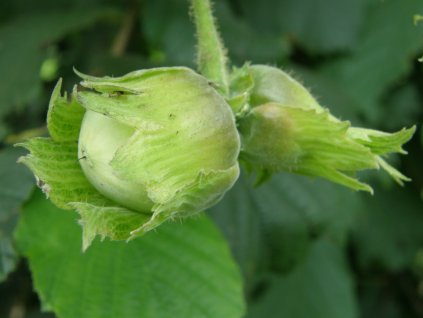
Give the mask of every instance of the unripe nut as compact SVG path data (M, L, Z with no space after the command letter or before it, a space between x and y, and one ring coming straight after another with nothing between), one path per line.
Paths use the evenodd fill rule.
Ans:
M295 125L283 107L274 103L268 103L255 107L240 123L239 129L242 135L242 141L243 149L248 150L243 153L243 157L249 161L259 166L274 170L290 170L290 167L294 167L300 153L300 150L295 139Z
M85 77L83 85L98 92L80 91L77 99L86 110L80 132L78 152L80 165L90 183L105 197L122 206L142 213L153 213L164 210L168 214L180 213L188 215L201 211L216 203L238 178L239 170L237 159L240 148L240 141L231 110L223 98L211 87L206 79L186 68L169 68L134 72L120 78L99 78Z
M125 144L133 133L135 129L103 115L92 111L87 111L84 116L81 128L78 146L78 156L80 164L85 175L92 185L102 194L113 201L131 209L141 212L150 211L154 203L149 199L145 189L134 182L124 180L118 177L110 164L117 150Z

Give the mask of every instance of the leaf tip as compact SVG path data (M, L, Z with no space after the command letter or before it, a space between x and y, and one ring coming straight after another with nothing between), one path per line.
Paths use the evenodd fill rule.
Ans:
M95 237L95 234L94 234L88 230L86 228L82 219L81 218L78 222L79 226L80 224L82 228L82 243L81 250L84 254L87 250L91 245Z
M83 78L87 76L87 75L77 70L77 69L74 65L72 68L74 73L81 78Z

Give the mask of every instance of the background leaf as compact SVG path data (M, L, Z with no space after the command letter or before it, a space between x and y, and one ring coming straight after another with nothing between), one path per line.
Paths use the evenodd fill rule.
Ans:
M423 22L413 26L413 15L423 15L423 2L419 0L282 0L218 0L213 7L232 63L239 66L248 61L281 67L306 85L324 106L337 116L358 126L391 131L418 124L417 134L406 147L409 155L392 158L395 166L414 180L400 189L379 173L359 176L375 187L375 196L359 195L322 181L281 174L259 188L252 187L254 180L244 176L210 214L223 233L242 272L250 316L296 318L296 314L311 317L321 314L348 317L354 315L366 318L423 318L423 272L421 262L423 246L421 239L423 172L422 166L423 150L421 124L423 120L423 64L416 61L423 53ZM122 75L132 70L171 65L194 66L195 38L186 0L135 0L117 2L112 0L1 0L0 5L0 93L0 140L22 140L23 135L5 136L44 125L48 102L55 80L40 76L40 68L46 60L56 62L56 78L63 77L64 90L70 91L78 81L71 67L93 75ZM28 317L38 317L40 304L31 281L27 262L24 258L0 286L0 317L9 317L18 303ZM37 205L37 212L26 213L24 219L28 224L33 218L38 231L36 237L64 237L66 233L57 233L54 227L46 231L56 221L45 218L47 203L33 202L29 206ZM49 259L56 261L70 242L47 239L46 251L27 238L25 243L43 251L30 258L44 259L46 268L55 273ZM16 169L26 170L11 160L0 160L0 170L7 174L0 182L9 185L9 176ZM60 307L67 313L94 306L86 296L77 305L60 303ZM137 300L151 290L140 285L133 287L135 298L128 297L128 308L139 306ZM100 257L106 263L119 260L120 249L106 243L108 254ZM28 172L28 179L16 178L16 193L32 187L33 181ZM98 289L92 302L114 296L116 288ZM18 214L14 211L6 223L0 222L0 231L12 232ZM70 275L75 265L63 257L61 276ZM0 206L13 200L12 210L18 211L25 194L17 200L0 198ZM54 210L72 223L62 227L80 231L71 215ZM173 298L166 302L190 308L186 298ZM48 277L39 261L34 277ZM119 54L113 50L121 34L125 34ZM71 253L79 260L79 234ZM10 151L4 141L0 146L0 158ZM58 295L45 284L42 295ZM15 246L8 233L8 247ZM319 277L326 280L316 287ZM87 286L97 284L88 278ZM316 310L314 299L322 306ZM13 255L10 264L14 266L16 259ZM82 285L83 278L73 284ZM102 272L105 265L101 264L98 272ZM112 270L108 277L115 277Z
M242 12L256 29L265 34L273 34L288 37L295 42L311 52L325 53L353 48L359 32L365 6L365 0L357 0L353 2L348 0L323 0L310 2L306 1L288 0L281 1L275 0L267 0L261 1L248 0L239 2Z
M313 244L306 261L287 276L270 276L268 290L261 295L259 299L252 307L249 312L248 318L264 317L271 318L275 317L316 318L351 318L358 317L357 302L354 295L353 282L342 252L339 247L328 241L322 240Z
M338 82L356 103L357 111L362 114L373 123L379 123L385 111L379 103L380 99L388 89L398 84L413 67L413 63L417 63L417 57L423 46L423 27L414 27L412 17L417 12L423 12L423 3L418 0L407 0L401 1L393 0L381 1L376 1L372 4L363 27L362 36L354 48L352 55L333 60L326 65L324 72L328 77L336 78ZM392 23L391 17L395 17L395 23ZM414 60L408 57L417 56Z
M365 209L360 212L357 225L354 230L354 243L357 250L359 265L366 267L374 267L397 272L405 269L412 264L420 248L423 244L423 202L402 189L397 189L385 190L378 188L374 197L364 197L365 203Z
M353 224L360 201L359 197L347 190L322 180L313 180L285 173L279 175L275 175L272 180L257 188L252 187L253 180L247 178L243 175L233 189L227 194L220 204L211 209L210 214L221 228L230 245L234 255L243 272L246 283L247 295L251 296L255 289L260 285L264 275L268 271L283 273L289 272L304 261L307 256L312 242L322 236L329 236L341 243L345 242L348 231Z
M19 248L29 260L36 289L40 295L45 309L52 310L60 317L66 318L149 317L217 317L240 317L244 310L240 276L220 235L209 221L204 216L189 220L183 224L171 223L162 226L156 232L128 243L120 242L95 242L85 254L81 252L81 229L76 223L76 213L58 210L37 191L31 201L26 205L18 227L16 237Z
M19 156L23 154L23 151L17 149L9 148L0 151L0 282L4 280L7 276L15 267L18 256L12 241L12 236L19 214L20 206L28 197L33 187L34 179L31 173L21 165L17 165L16 161Z
M43 60L49 56L49 47L51 51L57 40L71 33L93 24L100 19L109 18L116 16L116 11L106 8L96 8L92 9L69 9L66 14L58 10L50 10L40 11L18 15L0 26L0 72L2 76L0 80L0 119L4 120L6 115L12 112L20 112L31 101L39 97L42 87L42 83L40 75L40 70Z
M267 261L266 259L268 251L266 245L266 241L264 237L261 212L257 204L251 184L251 180L247 180L242 174L234 187L228 192L220 203L207 212L214 220L222 231L225 237L228 241L235 259L238 263L244 276L245 286L247 293L251 292L257 279L267 267Z
M195 55L195 28L188 15L189 2L182 0L158 0L145 2L141 12L144 22L143 26L150 49L150 57L166 65L186 65L194 67ZM228 3L224 1L215 1L214 12L219 23L219 30L230 54L230 59L235 65L242 66L246 60L258 63L272 63L284 60L291 50L287 39L275 34L259 32L254 25L248 24L242 16L236 15L232 12Z
M152 59L169 66L170 65L184 65L194 67L195 55L195 29L193 24L190 20L188 12L190 2L178 0L159 0L145 2L141 12L143 20L143 26L149 48L149 53Z

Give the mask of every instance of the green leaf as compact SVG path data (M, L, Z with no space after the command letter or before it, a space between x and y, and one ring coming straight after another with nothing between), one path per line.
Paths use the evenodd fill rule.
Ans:
M282 1L274 0L261 1L246 0L239 2L242 12L247 18L251 25L262 34L274 34L280 37L288 35L293 43L297 42L309 51L316 53L327 53L335 51L350 49L354 46L360 29L365 5L365 1L361 0L352 1L346 0L296 1L298 0L286 0Z
M7 277L15 268L19 257L18 253L15 249L13 242L10 236L5 236L4 233L0 233L0 282L4 281ZM3 221L0 225L2 228L6 226L11 227L13 226L5 225Z
M415 61L412 57L416 55L423 46L423 26L413 26L412 18L416 12L423 12L423 3L419 0L390 0L386 1L374 1L363 28L362 36L355 47L352 55L328 63L324 70L327 77L336 78L339 85L343 87L348 94L355 102L357 111L365 115L368 120L379 123L384 116L384 109L380 107L379 100L385 92L401 78L410 72Z
M361 144L367 147L371 150L373 154L383 155L396 152L402 154L407 154L407 152L402 148L403 144L409 141L413 135L416 130L415 126L411 127L413 128L407 129L403 128L403 129L395 133L387 133L375 130L370 129L358 128L354 127L350 128L348 132L351 137Z
M143 27L153 60L155 54L160 56L160 62L166 65L176 65L193 66L195 54L195 27L188 17L188 1L174 0L146 1L141 12ZM277 34L257 30L256 26L231 10L226 2L220 1L214 1L214 12L218 22L221 35L227 47L230 60L240 65L248 61L264 63L275 62L287 57L290 52L290 47L288 39Z
M214 220L222 231L228 241L234 256L240 267L244 277L245 287L247 294L250 293L256 279L267 266L266 261L268 247L264 235L264 230L262 224L262 212L257 204L254 191L251 186L251 182L243 175L241 175L234 187L227 193L220 203L210 209L208 213Z
M379 272L372 275L364 274L359 281L360 291L360 306L361 308L360 317L365 318L383 317L384 318L393 318L416 317L416 307L410 304L408 295L405 297L403 286L407 283L411 285L416 282L407 278L396 279L391 276L385 275L381 277ZM416 304L420 304L420 302L416 302Z
M76 90L74 91L69 99L66 93L62 96L61 94L62 80L60 79L53 90L49 104L49 107L47 117L47 125L50 136L55 140L61 142L70 142L78 140L81 124L85 111L85 109L76 101Z
M11 236L18 218L20 206L28 197L33 187L33 178L30 172L23 167L16 164L18 156L23 153L19 149L8 148L0 152L0 282L4 280L7 276L15 267L17 259L17 253L13 244Z
M172 0L158 0L156 1L148 1L144 3L141 12L143 27L147 43L152 55L163 55L162 60L167 65L173 65L194 66L195 48L195 29L193 24L189 19L189 5L188 1Z
M116 12L112 10L103 8L94 9L70 9L66 11L54 10L39 12L33 12L13 18L7 23L0 26L0 37L1 41L0 54L0 72L2 76L0 82L0 115L0 119L13 110L21 110L30 101L38 97L41 89L40 68L43 60L47 55L47 47L66 35L91 25L100 19L115 16Z
M117 317L174 318L184 318L217 317L238 318L242 316L244 308L240 275L221 236L207 219L203 216L182 223L170 223L162 226L156 232L129 243L117 242L94 242L92 247L85 253L81 253L80 246L81 229L76 223L76 214L62 211L54 207L37 192L25 208L16 233L17 244L24 255L28 257L36 290L40 296L44 309L54 311L60 318L113 318Z
M50 10L52 9L63 10L67 10L77 8L93 8L96 4L97 6L101 5L102 0L75 0L71 2L64 0L38 0L36 3L30 0L15 0L13 1L9 1L9 12L15 12L24 13Z
M353 283L344 257L339 247L328 241L323 240L318 242L312 247L311 252L305 263L287 276L270 276L269 287L257 301L251 305L247 318L275 318L284 317L307 318L354 318L358 317L357 301L354 294Z
M325 108L329 108L332 114L337 118L350 121L355 126L362 126L363 122L356 112L356 102L348 95L343 86L338 84L337 77L327 76L322 72L308 68L302 67L296 64L286 66L286 69L291 73L294 78L302 79L304 87L308 88L312 94L317 100L320 105Z
M222 37L228 49L228 54L231 61L235 64L241 65L248 61L256 63L273 63L287 58L291 48L288 38L280 36L271 32L260 32L254 24L250 24L245 18L234 12L229 8L228 3L220 1L215 1L215 13L219 24Z
M100 205L96 205L84 202L77 202L69 204L76 209L81 217L79 222L83 228L82 239L82 248L85 252L98 234L102 239L109 238L113 240L126 240L130 238L133 231L139 230L140 227L148 221L149 217L146 215L132 211L122 207Z
M356 142L365 146L375 155L379 166L387 172L399 185L403 186L405 181L411 181L411 180L385 161L382 157L392 153L407 154L407 152L402 148L403 144L409 141L412 137L416 130L416 125L408 129L403 128L403 129L395 133L387 133L375 130L351 127L348 131L349 136L353 138Z
M346 241L346 237L347 231L351 228L356 216L356 212L360 206L360 197L358 193L354 193L350 190L320 179L313 179L285 173L273 176L271 180L262 186L255 189L255 199L259 207L263 212L264 223L270 227L274 227L274 232L282 237L285 235L284 232L299 225L289 225L288 221L295 222L302 222L307 228L307 235L308 239L312 239L324 235L328 236L341 242ZM279 239L274 239L272 244L285 244L288 249L296 242L287 236L285 240ZM273 218L278 218L278 222L285 227L281 229L279 224L273 222Z
M346 242L346 235L354 220L360 205L359 196L348 190L322 180L312 180L308 178L286 174L276 175L268 182L253 190L251 177L247 179L243 173L239 180L232 190L226 194L222 202L208 212L220 227L229 242L233 254L240 266L244 275L248 296L253 290L255 284L269 268L278 272L289 272L303 261L309 251L310 243L315 239L321 236L329 236L341 243Z
M383 111L381 114L382 119L381 120L384 126L392 130L400 128L404 126L410 125L410 123L415 123L416 119L420 117L423 110L421 107L420 96L420 84L407 82L396 89L391 90L386 98L386 102L383 100Z
M281 178L275 178L257 189L254 189L255 193L254 197L256 205L261 214L262 231L267 247L269 269L275 272L284 273L292 271L303 262L309 252L311 242L313 241L313 236L317 235L315 226L309 218L305 217L300 205L300 200L291 201L289 197L289 193L282 189ZM324 215L317 215L318 222L323 221ZM321 213L320 206L316 206L317 214ZM307 195L302 197L301 201L307 201ZM293 187L302 185L296 182Z
M83 225L83 250L87 249L96 235L106 236L118 240L128 239L131 232L147 221L146 217L142 214L120 207L103 196L89 183L82 170L78 161L78 139L81 122L85 109L77 103L75 91L68 101L67 94L60 95L61 84L59 80L52 94L47 117L47 124L52 138L33 138L16 145L26 148L31 153L19 158L19 162L24 164L33 171L38 185L49 198L59 207L65 209L77 209L81 216L81 225Z
M81 214L81 225L83 225L83 251L88 248L96 235L106 236L116 240L129 239L131 233L147 221L147 217L143 214L120 207L103 196L89 183L80 166L77 156L77 143L73 141L57 142L49 138L33 138L25 142L17 145L29 150L30 154L19 158L19 162L24 164L32 170L37 180L37 184L54 204L63 209L75 209ZM73 123L75 127L71 128L73 122L68 122L68 129L63 128L52 132L59 140L73 134L72 130L76 127L77 122ZM53 119L55 115L55 104L53 103L49 113ZM69 103L68 105L59 103L57 114L62 107L70 107L75 104ZM75 113L70 111L66 116L70 116ZM51 127L57 127L51 123Z
M356 226L354 230L354 243L357 248L357 254L360 265L366 268L373 266L381 267L391 271L400 271L410 267L416 254L423 244L423 220L422 216L423 206L422 200L404 189L387 190L377 189L375 197L370 198L364 197L365 208L362 209Z
M66 209L71 209L70 202L88 202L104 205L107 201L87 180L79 164L77 156L77 142L56 142L49 138L39 138L31 139L18 145L29 150L30 154L23 157L19 158L19 162L24 164L31 169L36 177L38 185L55 204L61 208Z
M234 67L230 75L230 94L227 101L236 117L242 117L250 108L249 104L250 100L250 93L254 86L254 81L249 71L249 64L245 64L243 67L239 68Z

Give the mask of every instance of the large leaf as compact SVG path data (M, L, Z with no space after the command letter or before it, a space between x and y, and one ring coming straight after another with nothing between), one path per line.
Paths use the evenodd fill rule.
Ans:
M288 70L292 69L304 82L305 87L309 88L315 97L318 97L319 104L330 109L331 113L341 120L347 120L352 122L353 126L362 127L366 126L361 115L359 116L357 101L349 96L345 86L337 82L337 77L331 76L326 76L323 72L315 71L294 65L291 65L286 68ZM390 90L388 95L383 100L385 110L379 114L381 119L381 126L388 131L398 130L404 127L410 126L415 123L415 118L420 115L422 111L418 94L418 87L413 83L406 84L405 81L401 86L393 90Z
M294 77L299 79L303 82L304 86L308 88L314 97L323 108L328 108L333 115L338 118L345 121L347 120L351 122L353 126L363 126L362 120L358 116L356 108L356 101L349 96L347 92L345 92L345 88L337 83L337 78L335 77L326 76L318 71L302 67L296 64L292 65L284 66L285 71L292 72ZM406 126L410 123L402 125Z
M158 60L158 62L165 62L166 65L175 65L194 66L195 46L195 29L193 23L190 21L188 12L189 4L187 1L175 0L159 0L155 1L146 1L143 6L141 13L143 28L152 58Z
M372 318L376 317L391 318L418 317L420 310L415 310L421 306L421 301L415 301L420 298L417 294L417 288L414 287L415 282L405 275L401 276L380 275L380 270L370 275L360 275L358 283L360 287L359 292L361 310L360 315L361 318ZM414 288L417 297L412 296Z
M55 9L64 10L76 8L91 8L95 5L100 6L102 1L104 4L104 0L75 0L71 1L63 0L38 0L35 2L31 0L7 0L2 2L7 3L9 9L8 13L13 12L26 13L30 12L48 10Z
M116 12L109 9L98 8L90 9L49 10L17 16L0 26L0 37L1 41L0 52L0 93L2 97L0 101L0 119L13 110L20 110L30 101L38 97L41 89L40 69L43 59L47 57L47 48L59 39L68 34L90 25L102 18L114 16Z
M102 242L96 241L86 253L81 252L81 230L76 221L76 214L58 209L45 200L37 191L31 201L26 205L16 233L17 243L24 255L28 257L33 276L35 287L40 296L45 309L54 311L60 318L105 318L109 317L178 318L223 317L234 318L241 317L244 309L240 276L223 239L206 217L202 216L183 223L171 223L163 225L155 232L129 243L108 241Z
M274 63L285 59L290 52L290 47L288 38L266 32L264 33L257 30L254 24L249 24L247 20L235 15L224 2L216 2L216 7L215 11L217 19L224 42L228 49L229 58L232 59L232 62L241 65L248 61L255 63Z
M408 83L401 86L398 89L390 91L389 98L385 103L383 101L384 109L381 115L381 121L383 125L392 130L398 129L398 128L410 125L410 123L415 123L416 119L421 115L423 110L421 106L420 95L419 97L420 91L419 86L414 83Z
M240 266L244 276L245 286L247 293L251 292L256 279L267 267L266 260L268 250L263 231L261 210L258 206L254 195L254 191L245 176L241 176L235 185L225 196L221 202L208 211L209 215L212 217L223 232L229 243L234 257Z
M417 55L423 46L423 29L422 25L414 26L412 22L413 15L423 11L423 2L419 0L389 0L385 1L374 1L365 24L362 36L354 49L354 54L338 60L332 60L325 69L327 76L336 79L339 85L343 87L348 94L355 102L357 111L365 115L368 120L379 121L383 118L384 109L378 107L380 98L390 86L394 85L412 69L413 63L417 63Z
M267 184L257 188L255 196L259 205L268 216L273 215L279 212L284 215L297 215L303 222L307 224L311 236L317 236L321 234L329 234L341 242L345 241L345 232L349 230L354 221L356 216L355 212L360 205L360 201L359 194L350 190L323 180L293 175L286 173L282 173L273 177Z
M23 151L8 148L0 152L0 282L4 279L10 271L14 269L17 258L17 254L12 242L12 235L18 216L21 203L28 198L30 192L33 187L34 180L30 172L22 166L16 164L17 157L23 153Z
M365 197L365 209L362 210L357 225L354 230L354 243L356 247L359 264L363 267L367 268L373 266L391 271L400 271L409 268L413 262L416 254L423 245L423 203L419 198L403 189L394 188L390 191L377 188L375 197Z
M355 42L360 29L365 1L361 0L350 1L348 0L331 0L309 1L286 0L282 1L276 0L255 1L251 0L239 2L243 13L254 27L256 29L263 34L273 34L289 36L294 42L298 42L309 51L314 52L329 52L348 49L352 47Z
M247 318L278 318L282 317L297 318L351 318L358 317L357 305L354 293L352 280L344 258L340 249L332 243L323 240L313 245L310 254L305 263L287 276L271 276L269 283L269 288L250 308Z
M309 251L310 243L316 238L322 235L329 235L340 242L344 242L346 233L352 224L360 202L358 194L322 180L314 180L285 173L274 176L272 180L255 189L252 188L252 180L242 175L236 185L210 213L222 230L230 243L233 253L242 268L246 282L247 292L251 292L254 285L267 268L280 272L288 272L300 264Z
M184 0L158 0L145 2L142 10L143 26L153 59L159 55L159 62L167 62L164 64L193 66L195 54L195 29L188 16L189 4ZM233 58L233 62L243 64L246 60L265 63L275 62L286 57L289 52L289 45L287 39L271 33L263 33L257 30L255 24L250 24L244 19L235 15L224 1L215 1L214 13L216 17L220 32L228 51L229 58Z

